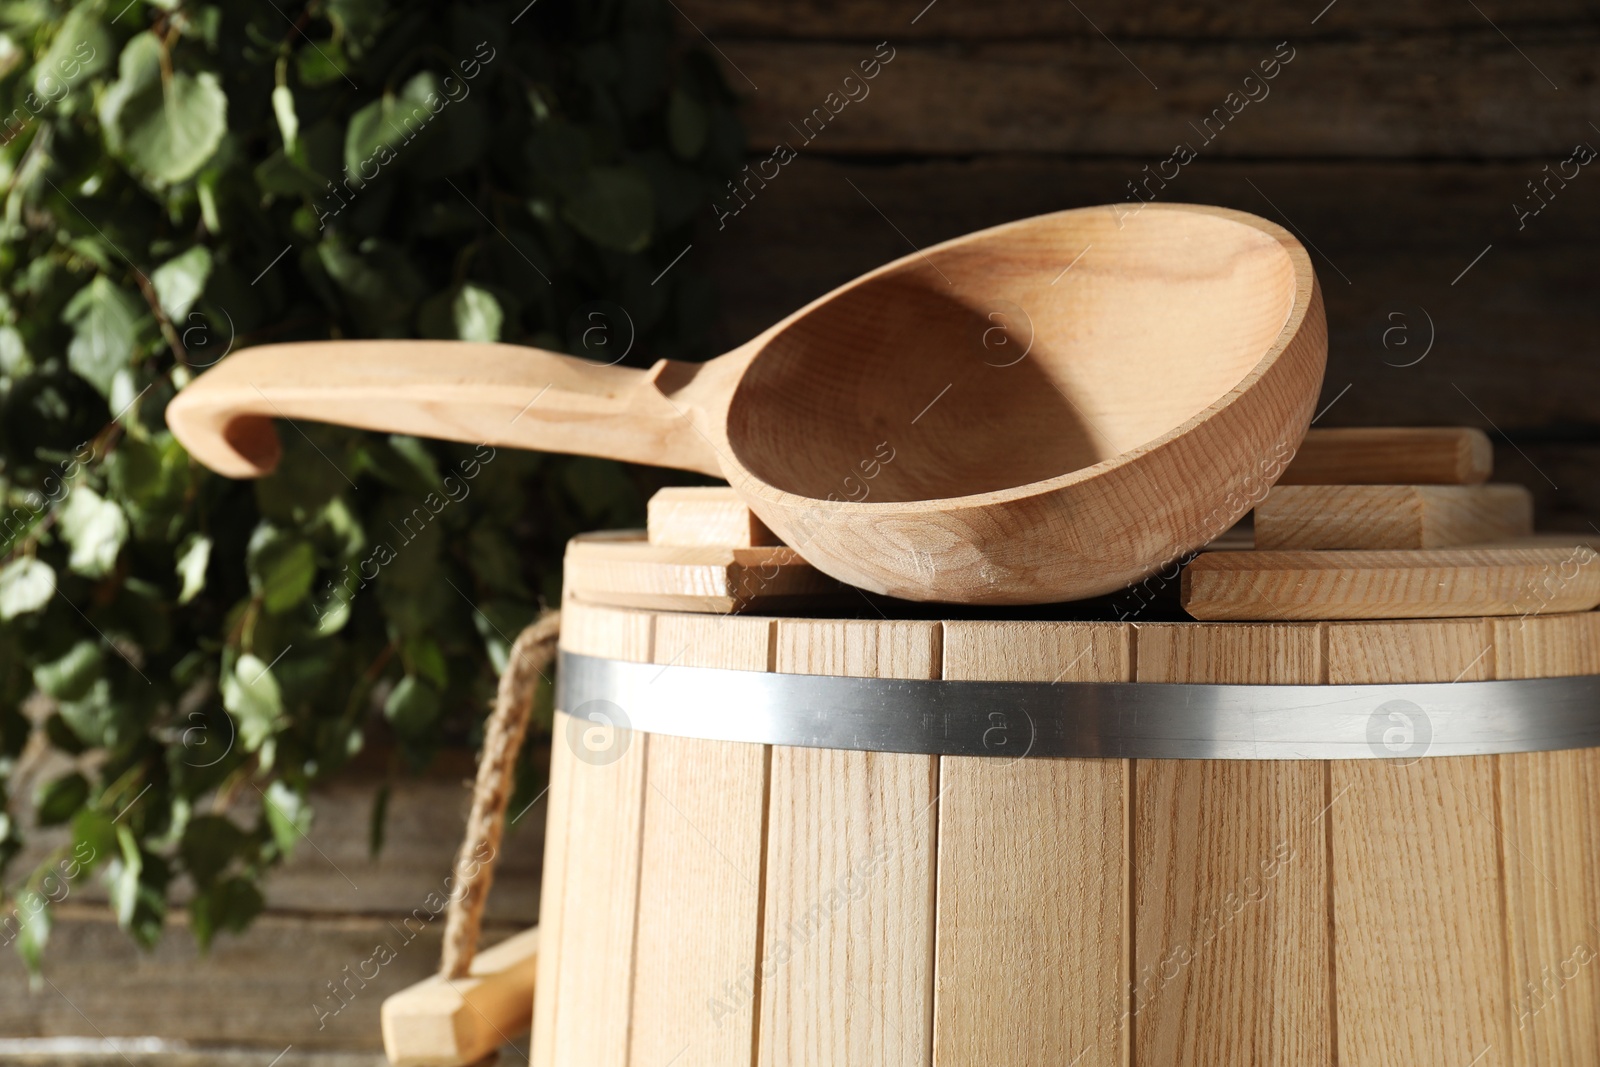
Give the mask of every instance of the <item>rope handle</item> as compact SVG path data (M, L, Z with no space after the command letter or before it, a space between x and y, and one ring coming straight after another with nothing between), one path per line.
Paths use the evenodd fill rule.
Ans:
M456 861L447 914L439 974L448 980L467 976L478 947L483 913L492 882L503 834L505 811L514 785L516 761L526 734L537 684L553 661L559 636L560 612L550 610L522 631L511 648L506 667L499 680L495 702L486 724L466 830Z

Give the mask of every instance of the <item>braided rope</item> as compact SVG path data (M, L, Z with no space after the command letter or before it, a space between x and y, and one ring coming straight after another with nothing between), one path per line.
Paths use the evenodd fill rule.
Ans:
M445 927L440 974L451 980L468 974L479 942L482 916L492 881L503 833L505 812L514 785L515 766L527 729L537 684L554 659L560 620L559 612L547 612L523 630L512 646L505 671L500 678L495 703L486 725L466 831L456 862Z

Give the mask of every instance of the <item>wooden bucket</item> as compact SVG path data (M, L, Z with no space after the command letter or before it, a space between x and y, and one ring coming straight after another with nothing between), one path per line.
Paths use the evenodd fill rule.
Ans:
M602 608L569 601L563 628L564 677L585 663L655 664L618 707L566 693L558 713L551 777L532 1064L589 1067L892 1065L1440 1065L1600 1063L1600 758L1594 706L1572 696L1593 691L1600 670L1600 615L1290 624L767 619ZM1169 700L1180 682L1227 687L1283 686L1308 708L1369 691L1335 687L1438 683L1340 728L1374 746L1342 758L1015 758L1023 736L1001 690L988 690L989 755L882 752L708 739L612 728L638 718L661 724L651 693L693 693L707 721L747 738L771 725L771 709L726 705L752 671L847 678L1044 683L1131 683L1104 691ZM1535 743L1502 717L1503 737L1464 744L1455 702L1483 710L1504 699L1539 720L1538 701L1560 699L1579 707L1545 721ZM1225 729L1211 711L1195 708L1195 736ZM1114 736L1087 740L1117 754ZM1231 757L1253 739L1232 735Z

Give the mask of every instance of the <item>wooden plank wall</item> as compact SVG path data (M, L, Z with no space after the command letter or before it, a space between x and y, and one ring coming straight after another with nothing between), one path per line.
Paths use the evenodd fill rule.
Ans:
M34 990L10 946L0 956L0 1062L91 1063L88 1052L40 1051L36 1062L20 1043L65 1037L88 1040L156 1037L210 1049L235 1048L237 1057L216 1062L266 1064L283 1052L279 1067L301 1067L337 1050L375 1050L380 1047L379 1008L384 998L436 971L444 922L442 904L470 801L472 758L459 752L446 756L428 776L394 780L384 849L376 858L368 853L368 821L379 768L365 767L313 794L315 817L307 840L266 883L267 911L244 935L219 934L207 956L198 953L180 907L156 949L144 953L117 926L98 877L82 881L57 910L45 961L45 982ZM531 925L538 915L545 804L543 797L511 825L503 844L482 938L485 947ZM179 1063L171 1049L142 1055L132 1048L104 1053L112 1063ZM40 833L31 843L43 855L59 838ZM527 1041L514 1039L526 1060Z
M732 87L744 97L754 162L785 142L797 153L769 182L752 181L737 214L709 214L689 256L714 273L721 296L724 340L734 344L862 271L940 240L1021 216L1119 200L1186 142L1198 156L1157 189L1160 200L1210 202L1252 211L1288 226L1308 244L1323 283L1331 331L1324 425L1469 424L1504 433L1498 475L1536 490L1542 527L1580 529L1600 510L1600 364L1591 355L1598 320L1592 280L1600 261L1600 179L1568 160L1580 141L1600 150L1600 11L1578 0L1385 3L1375 0L1180 4L1173 0L1073 4L1052 0L816 0L681 0L684 39L712 43ZM842 83L878 51L892 57L869 83ZM1292 56L1268 83L1243 81L1280 54ZM1233 93L1238 114L1202 124ZM826 98L846 90L858 97L831 113Z

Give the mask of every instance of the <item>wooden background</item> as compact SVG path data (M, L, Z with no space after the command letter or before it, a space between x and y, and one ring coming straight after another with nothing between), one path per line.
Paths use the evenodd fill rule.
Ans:
M1600 517L1600 366L1593 351L1600 319L1600 167L1586 166L1521 227L1513 204L1538 207L1526 183L1554 172L1580 142L1600 150L1600 7L1575 0L1426 0L1404 3L1314 0L1177 3L1172 0L898 0L676 0L691 36L721 58L729 85L744 96L754 159L785 140L800 154L719 229L713 218L690 253L715 274L723 300L723 340L734 344L857 273L945 238L1034 213L1126 199L1128 185L1189 141L1199 152L1159 198L1214 203L1254 212L1291 228L1310 249L1326 295L1331 340L1322 425L1463 424L1486 428L1500 440L1498 477L1533 487L1544 528L1583 529ZM850 103L808 143L793 129L883 40L896 51L861 101ZM1286 40L1294 53L1268 88L1207 144L1192 129Z
M180 907L153 952L143 952L118 928L98 877L75 885L57 909L45 961L45 983L33 990L11 947L0 948L0 1064L45 1067L380 1067L379 1008L384 998L437 971L445 916L431 917L430 894L443 894L470 803L473 754L447 752L426 776L387 778L377 757L312 795L315 818L308 837L266 884L268 909L244 935L219 934L207 956L199 955ZM536 923L545 808L542 797L508 828L485 921L484 946ZM376 789L386 780L393 781L384 848L376 858L369 854L369 818ZM30 834L30 849L16 863L27 870L67 837L61 832ZM378 968L369 963L380 942L392 948L395 959ZM16 791L31 796L32 782L53 774L43 767ZM526 1039L516 1038L523 1063L528 1058ZM337 1000L328 983L341 986Z

